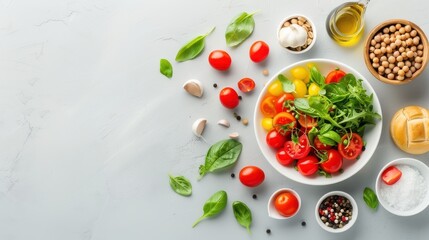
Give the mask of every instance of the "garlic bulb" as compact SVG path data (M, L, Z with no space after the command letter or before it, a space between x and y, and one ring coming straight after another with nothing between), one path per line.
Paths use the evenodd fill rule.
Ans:
M282 46L286 48L286 47L290 47L294 48L302 46L306 43L308 35L307 31L304 28L297 24L291 24L290 26L281 28L279 32L279 41Z

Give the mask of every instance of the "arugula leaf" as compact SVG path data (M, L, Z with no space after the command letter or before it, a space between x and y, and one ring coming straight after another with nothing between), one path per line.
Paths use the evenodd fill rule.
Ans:
M226 42L228 47L234 47L239 45L247 39L252 33L254 29L255 23L253 17L254 13L249 14L245 12L243 12L237 16L233 21L231 21L226 30L225 35Z
M278 76L278 80L282 83L282 87L284 92L289 93L295 92L295 86L292 81L287 78L282 74L279 74Z

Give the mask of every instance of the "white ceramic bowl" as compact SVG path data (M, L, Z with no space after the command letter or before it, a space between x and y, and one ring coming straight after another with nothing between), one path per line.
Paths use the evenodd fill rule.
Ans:
M344 192L340 191L334 191L327 193L320 198L316 205L315 210L315 214L316 220L320 227L329 232L336 233L344 232L345 231L351 228L356 221L356 220L358 216L358 207L356 203L356 202L352 196ZM346 198L351 201L350 202L352 206L352 218L344 227L335 229L327 226L323 223L319 216L319 207L322 202L328 197L333 195L336 195L341 196Z
M379 100L374 90L366 79L361 74L351 67L345 64L333 60L323 59L310 59L295 63L284 68L275 74L273 76L260 93L255 107L254 118L254 129L257 141L261 151L267 160L278 172L294 181L310 185L327 185L337 183L349 178L355 174L367 164L376 149L381 135L382 127L382 121L377 121L376 125L366 127L364 139L367 142L366 149L357 161L349 161L345 160L343 166L344 171L339 174L333 174L331 178L325 178L316 174L313 176L304 176L302 175L292 167L286 167L280 164L276 159L276 153L275 149L269 147L266 143L266 136L267 132L262 128L261 123L263 116L260 111L259 106L264 97L271 82L273 82L279 74L284 74L289 75L289 70L297 66L305 66L310 63L315 64L325 77L330 71L331 71L338 67L347 73L352 73L356 78L364 80L362 83L368 94L373 94L373 105L374 111L382 115L382 112Z
M429 204L429 167L421 161L411 158L400 158L390 162L383 167L379 173L377 177L375 186L376 192L378 198L380 203L385 209L393 214L400 216L411 216L416 214L426 209ZM381 196L380 189L384 183L381 178L383 171L387 168L391 166L395 166L398 165L407 165L413 167L419 171L425 179L427 187L426 195L424 199L420 203L418 206L407 211L403 211L396 209L389 205L387 201Z
M293 14L283 19L280 23L277 29L277 38L279 42L280 45L287 51L293 54L300 54L304 53L308 51L314 46L316 42L317 36L316 28L314 24L311 20L310 18L301 14ZM284 47L280 44L279 35L281 29L286 21L293 18L297 18L298 17L302 17L306 19L310 24L313 32L313 40L311 44L308 47L301 51L294 51Z
M298 193L292 189L288 188L283 188L279 189L272 194L268 202L267 209L268 207L268 213L269 217L276 219L287 219L291 218L296 215L299 211L301 207L301 199ZM290 192L296 196L299 204L298 207L298 208L294 215L290 216L291 217L286 217L278 213L277 209L276 211L274 204L276 196L277 197L278 194L285 192Z

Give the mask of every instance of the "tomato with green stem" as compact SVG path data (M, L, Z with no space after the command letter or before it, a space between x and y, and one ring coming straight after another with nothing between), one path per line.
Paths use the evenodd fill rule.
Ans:
M343 158L338 151L334 149L329 149L331 150L327 150L327 159L320 164L322 169L326 172L329 173L334 173L338 172L341 168L343 163Z
M273 127L281 134L286 136L291 134L290 133L296 126L296 120L292 114L287 112L280 112L275 115L273 119Z
M338 145L338 150L339 152L343 157L344 158L348 160L356 160L361 153L362 153L363 145L363 141L360 135L356 133L351 133L353 134L346 134L342 137L340 142Z
M277 113L281 112L285 112L289 110L288 106L287 108L287 103L288 101L292 101L294 100L294 96L290 93L284 93L284 94L280 96L277 100L275 104L275 108Z
M288 141L284 144L284 148L288 155L295 159L299 159L304 157L308 155L310 151L310 147L308 138L306 134L302 134L298 139L294 141L295 140Z

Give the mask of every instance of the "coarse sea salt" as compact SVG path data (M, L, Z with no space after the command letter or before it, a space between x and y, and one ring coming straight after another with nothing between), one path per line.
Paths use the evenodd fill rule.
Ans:
M415 168L407 165L400 164L395 166L402 172L402 176L396 183L392 185L388 185L381 181L380 193L380 197L384 199L392 208L402 211L407 211L413 209L419 205L424 199L426 195L427 191L427 185L426 180L419 171Z

